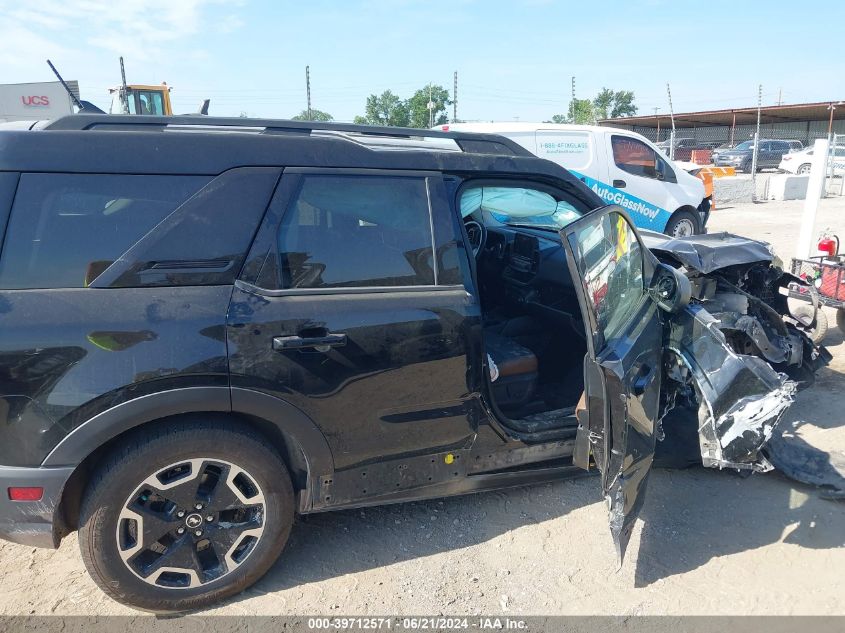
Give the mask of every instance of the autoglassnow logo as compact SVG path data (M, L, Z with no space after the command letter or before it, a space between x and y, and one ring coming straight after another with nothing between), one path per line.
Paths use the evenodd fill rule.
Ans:
M26 96L21 96L21 100L23 105L33 107L31 106L40 107L49 106L50 104L49 97L42 95L28 95Z

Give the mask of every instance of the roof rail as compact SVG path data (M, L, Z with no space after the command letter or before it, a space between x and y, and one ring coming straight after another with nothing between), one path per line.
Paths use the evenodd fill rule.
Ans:
M80 131L85 130L146 132L183 131L199 133L232 132L254 133L272 135L289 134L331 136L367 145L366 138L393 139L399 142L392 146L397 150L404 139L407 149L424 149L420 141L426 139L452 139L461 151L471 153L534 157L532 153L510 139L499 135L463 132L339 123L233 117L122 115L76 114L62 117L47 124L44 130ZM374 143L372 148L385 149L385 143ZM444 146L435 144L429 149L444 151Z

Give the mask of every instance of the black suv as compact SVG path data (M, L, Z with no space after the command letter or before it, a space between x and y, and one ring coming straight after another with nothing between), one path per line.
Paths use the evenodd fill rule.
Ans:
M750 173L752 168L754 147L754 140L742 142L730 149L720 150L713 156L714 166L732 166L746 173ZM784 155L793 151L793 145L797 141L775 140L761 139L757 162L757 169L774 168L778 167Z
M721 295L702 273L693 284L676 267L695 273L696 254L732 247L731 265L765 260L768 250L720 235L682 243L652 234L653 248L677 266L658 262L622 209L608 206L568 172L497 136L264 120L76 115L31 130L0 133L0 537L29 545L55 547L68 532L78 530L84 564L100 587L117 601L162 613L198 608L245 589L274 565L298 514L450 495L571 476L597 465L611 508L611 527L621 554L629 538L664 413L684 399L705 398L700 428L704 464L757 470L765 431L789 402L793 385L760 359L733 354L701 304ZM785 347L813 345L794 326L771 329L772 340ZM777 362L801 364L801 349L794 349ZM761 397L767 413L742 416Z

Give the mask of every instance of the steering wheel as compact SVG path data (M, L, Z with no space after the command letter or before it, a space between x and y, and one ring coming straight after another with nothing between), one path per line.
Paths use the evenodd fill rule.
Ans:
M465 228L473 255L477 258L483 247L486 241L487 235L486 227L481 223L475 220L469 220L465 222Z

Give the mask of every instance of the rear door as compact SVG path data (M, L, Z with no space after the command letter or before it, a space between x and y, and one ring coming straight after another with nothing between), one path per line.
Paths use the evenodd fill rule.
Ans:
M468 410L471 337L478 320L478 306L468 300L458 268L457 246L440 174L421 172L287 168L233 294L227 327L233 399L246 390L263 392L298 407L315 423L327 440L338 472L371 463L466 447L476 432ZM359 474L354 495L373 497L401 486L385 477L361 488ZM343 502L338 491L330 503ZM334 482L336 491L342 480L339 473Z
M567 252L572 278L582 280L576 286L584 321L590 332L584 370L587 417L579 424L575 458L576 465L587 468L594 464L601 471L603 492L609 503L611 532L621 561L642 503L648 474L653 460L662 373L662 324L657 304L650 298L648 289L655 269L655 259L641 243L630 219L619 206L609 206L594 212L561 230L562 241Z

